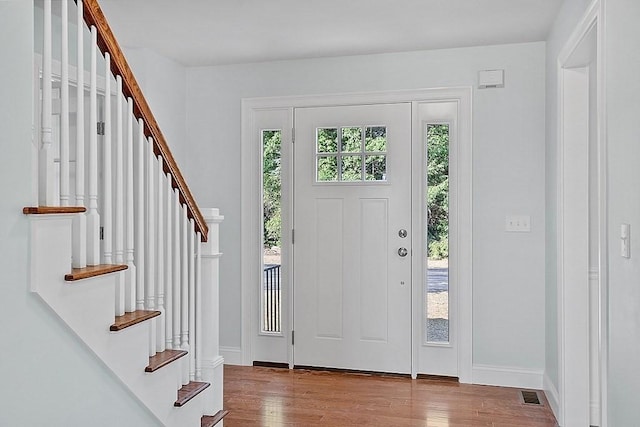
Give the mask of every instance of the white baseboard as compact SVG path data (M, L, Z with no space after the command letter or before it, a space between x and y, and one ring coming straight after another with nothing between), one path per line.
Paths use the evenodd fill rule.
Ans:
M220 356L217 357L213 359L203 359L201 366L204 368L213 369L215 369L221 365L225 363L225 361L224 357Z
M472 368L472 382L475 384L534 389L538 390L542 389L543 383L543 372L540 370L534 370L519 368L483 365L474 364Z
M243 365L242 360L242 351L240 347L228 347L220 346L220 354L224 359L224 363L230 365Z
M557 421L561 420L560 419L560 403L558 390L546 373L545 372L543 380L543 389L545 393L547 399Z

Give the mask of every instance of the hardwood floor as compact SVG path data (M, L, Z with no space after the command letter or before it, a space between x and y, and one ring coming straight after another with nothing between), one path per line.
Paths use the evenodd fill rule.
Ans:
M417 379L317 371L254 367L224 366L224 409L230 411L225 420L225 427L244 426L351 426L355 425L374 426L400 426L467 427L471 426L510 427L552 427L558 425L542 393L539 393L544 405L535 406L522 403L519 389L470 385L439 379Z

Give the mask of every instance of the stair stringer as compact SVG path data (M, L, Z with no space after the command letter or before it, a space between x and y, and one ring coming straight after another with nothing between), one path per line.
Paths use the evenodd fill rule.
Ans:
M73 215L30 215L30 290L39 296L80 339L116 376L131 394L153 414L161 424L170 427L199 426L201 416L217 407L214 383L185 406L178 408L173 406L181 383L183 363L187 363L188 358L183 358L153 373L143 371L148 363L149 322L155 319L138 324L118 332L110 332L109 327L115 320L115 288L117 278L122 272L86 279L71 283L63 281L71 265L71 236Z

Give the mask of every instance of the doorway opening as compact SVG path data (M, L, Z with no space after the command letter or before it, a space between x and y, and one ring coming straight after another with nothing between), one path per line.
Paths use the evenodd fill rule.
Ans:
M558 294L558 398L551 404L561 425L606 426L607 400L607 355L606 351L607 329L607 233L606 156L603 102L603 71L601 46L600 3L595 1L559 56L558 64L559 96L557 248L558 270L557 280Z
M471 382L472 317L471 312L471 226L472 222L471 195L471 88L447 88L389 92L318 96L243 99L242 112L243 133L242 144L242 222L241 293L243 313L241 348L223 348L223 357L248 366L257 361L324 366L333 364L304 358L304 328L324 344L342 335L342 328L324 331L340 320L339 312L350 328L344 330L345 339L363 346L383 345L387 339L396 339L400 334L384 334L383 316L372 315L376 308L388 303L391 309L399 311L394 302L385 300L390 295L410 294L410 305L401 311L405 324L400 330L410 332L401 352L344 352L380 358L366 361L372 371L410 373L414 377L420 373L456 376L463 382ZM427 215L427 124L446 134L448 129L450 153L447 237L437 239L451 261L447 269L448 301L447 313L434 318L447 320L445 341L427 341L427 272L428 268ZM376 269L395 269L387 275L377 274L355 262L350 262L345 283L360 282L357 294L342 294L348 304L338 311L339 302L322 298L328 287L308 286L310 293L305 298L302 278L293 279L304 270L313 282L338 272L326 258L337 257L338 250L318 250L323 242L334 245L342 240L360 248L352 251L342 247L343 258L380 252L394 262L370 262ZM281 227L280 265L277 258L277 245L267 236L271 217L265 217L264 168L265 143L276 138L280 131ZM393 135L388 120L368 114L347 120L344 114L309 127L306 145L298 123L300 111L328 112L352 106L354 115L376 105L383 110L393 104L406 104L400 129L409 134L400 139ZM384 208L392 205L383 194L407 174L410 182L398 187L410 191L410 205L398 210ZM338 214L340 205L360 219L338 233L335 228L347 217ZM279 265L280 286L272 285L264 266ZM309 252L298 249L305 241L305 230L318 238L308 240L310 250L322 256L309 259ZM316 311L298 302L303 297L320 306ZM410 161L404 168L393 164L408 153ZM303 192L295 175L308 181ZM341 364L362 370L365 363ZM381 289L384 282L393 291L386 295ZM385 216L391 221L388 227L379 226ZM397 140L408 141L398 152ZM306 214L300 211L300 203L310 208ZM396 213L408 216L405 221L396 218ZM304 259L317 274L310 274ZM309 150L305 156L300 152L304 145ZM314 198L306 204L299 197ZM280 329L276 333L279 309ZM397 197L392 190L389 197Z

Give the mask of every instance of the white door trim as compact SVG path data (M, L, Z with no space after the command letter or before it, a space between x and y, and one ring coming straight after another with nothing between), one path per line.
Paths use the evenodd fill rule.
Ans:
M242 364L247 365L252 363L252 338L251 310L253 294L251 290L260 277L256 264L259 260L255 248L259 246L261 232L258 217L261 208L260 191L260 168L256 167L260 148L252 145L253 112L261 109L311 107L408 102L431 102L442 100L459 102L460 136L461 148L459 154L461 175L458 210L462 213L458 233L460 259L458 270L460 289L458 304L459 339L458 343L459 377L461 382L472 382L472 134L471 129L472 87L460 87L379 92L241 99L242 118L241 143L241 294L242 301L241 311L241 338ZM421 344L421 336L416 342L416 313L413 314L413 359L415 359L416 346ZM417 296L422 284L413 279L413 290ZM290 365L292 351L289 339ZM417 361L412 360L413 370ZM289 322L293 321L290 310Z
M569 224L585 220L583 215L567 215L565 203L572 190L570 183L565 178L566 173L575 169L579 160L572 156L564 156L570 142L565 140L565 131L569 125L564 116L566 101L564 95L569 83L564 78L571 69L581 65L574 62L585 42L595 29L597 35L596 46L597 98L597 149L598 207L599 221L598 228L599 260L599 347L601 427L607 427L608 301L607 188L607 143L605 99L604 36L604 2L594 0L559 54L556 71L558 78L558 132L557 233L558 357L559 379L557 405L552 405L560 425L573 425L574 420L589 420L589 400L578 402L575 396L589 396L588 382L578 381L572 380L589 371L588 352L576 355L577 347L588 346L588 336L578 322L588 321L588 316L581 309L586 308L569 299L577 294L565 279L565 272L571 267L565 259L564 249L572 247L571 236L566 233ZM583 271L585 279L584 288L578 296L588 302L588 288L589 270Z

